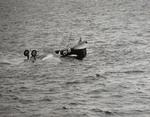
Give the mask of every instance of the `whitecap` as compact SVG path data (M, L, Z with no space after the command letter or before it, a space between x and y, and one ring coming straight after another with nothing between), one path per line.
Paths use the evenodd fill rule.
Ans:
M49 61L53 63L57 63L61 62L60 58L56 57L53 56L55 55L49 54L42 59L44 61Z

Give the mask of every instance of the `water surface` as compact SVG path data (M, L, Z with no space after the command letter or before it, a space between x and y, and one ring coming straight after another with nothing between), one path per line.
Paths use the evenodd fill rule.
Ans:
M150 77L150 66L149 64L150 52L150 0L145 0L77 0L16 0L1 0L0 3L0 65L0 116L3 117L149 117L150 113ZM87 40L89 45L87 49L88 53L87 57L82 61L71 58L60 58L54 54L54 50L57 49L72 45L78 41L81 36L83 40ZM49 57L45 60L40 59L33 63L25 60L22 52L26 49L38 49L40 54L47 56Z

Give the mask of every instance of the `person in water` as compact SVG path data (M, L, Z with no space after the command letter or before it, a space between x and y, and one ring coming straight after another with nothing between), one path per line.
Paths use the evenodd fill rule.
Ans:
M37 54L37 50L32 50L31 53L31 59L32 57L35 61L36 60Z
M37 50L32 50L31 53L31 58L30 55L30 51L29 50L25 50L24 52L24 56L28 57L27 58L28 61L30 59L33 63L36 59L37 55Z
M30 56L29 55L30 51L29 50L25 50L24 52L24 56L28 57L27 58L28 61Z
M59 54L63 57L74 55L76 55L76 58L82 60L87 54L87 52L86 47L79 47L87 43L87 41L82 41L81 37L79 41L74 47L73 45L73 47L61 50L56 50L55 53L58 54Z

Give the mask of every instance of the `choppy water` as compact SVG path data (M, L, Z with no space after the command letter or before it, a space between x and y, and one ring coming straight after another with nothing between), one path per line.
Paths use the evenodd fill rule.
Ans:
M150 31L150 0L1 0L0 3L0 84L0 117L149 117L150 115ZM79 37L82 37L83 39L88 41L88 56L82 61L71 58L60 58L54 55L53 50L64 47L68 44L72 45L74 43L78 41ZM38 49L40 54L47 56L47 59L42 60L38 60L34 63L25 61L23 54L24 49Z

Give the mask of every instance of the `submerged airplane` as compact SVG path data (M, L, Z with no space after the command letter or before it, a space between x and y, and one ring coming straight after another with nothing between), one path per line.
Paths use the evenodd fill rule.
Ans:
M67 48L65 49L59 50L55 50L55 53L61 55L61 57L74 56L75 56L75 58L82 60L85 56L86 58L87 52L86 46L87 42L88 41L82 41L81 37L77 44L72 47Z

